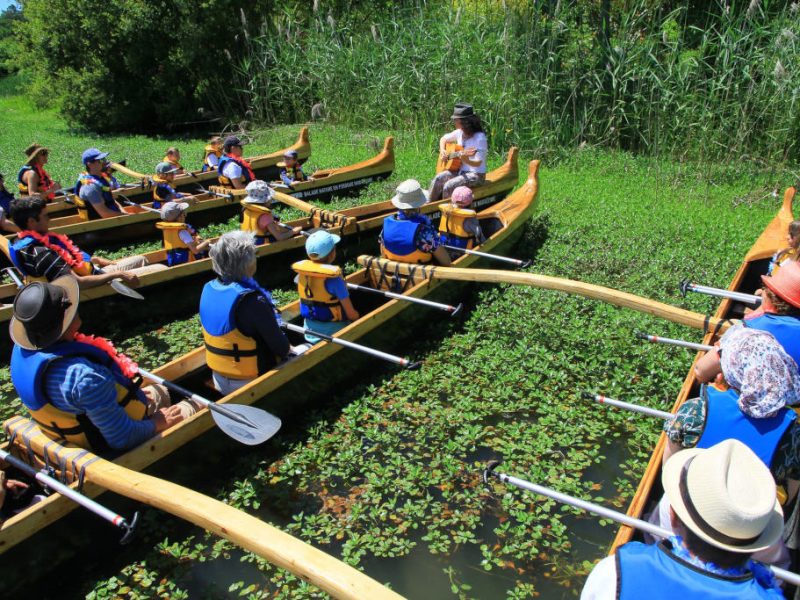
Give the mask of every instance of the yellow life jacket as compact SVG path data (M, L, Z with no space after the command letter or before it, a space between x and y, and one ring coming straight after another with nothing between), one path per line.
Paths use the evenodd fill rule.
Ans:
M273 212L264 205L250 203L242 201L240 203L243 209L242 216L242 220L240 228L243 231L253 232L258 236L264 237L270 234L268 231L260 229L258 225L259 218L263 215L269 215Z
M213 154L219 159L222 155L222 150L218 149L213 145L210 144L205 146L204 151L204 169L209 170L216 167L216 165L213 165L208 162L208 157Z
M191 227L186 223L182 222L172 222L160 221L156 223L156 228L162 230L163 236L164 247L166 250L187 249L190 247L180 238L179 232L183 231L193 231ZM189 260L193 260L193 256Z
M466 248L470 249L474 247L476 241L474 235L466 230L464 226L465 221L471 218L475 218L477 214L475 210L461 208L450 205L443 205L441 208L441 217L439 225L439 231L446 234L451 238L456 238L467 242Z
M234 316L237 303L242 296L253 291L237 283L226 284L217 279L206 284L201 295L199 311L206 351L206 363L211 370L224 376L235 379L253 379L259 375L257 341L239 331Z
M294 263L291 268L298 273L298 292L301 304L301 315L306 318L322 321L329 321L334 322L344 320L344 312L339 299L328 292L325 286L326 281L342 277L342 270L337 266L329 264L318 263L308 259Z
M770 275L773 276L778 272L785 262L792 260L799 260L800 256L798 256L798 250L794 248L790 248L777 253L773 260L774 262Z
M170 164L175 168L179 169L183 169L182 165L178 162L171 159L167 156L165 155L162 161Z

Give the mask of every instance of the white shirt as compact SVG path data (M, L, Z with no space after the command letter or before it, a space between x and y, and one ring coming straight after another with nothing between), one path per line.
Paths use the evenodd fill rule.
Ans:
M237 164L232 161L228 161L224 167L222 173L222 175L226 177L232 181L241 177L243 172L241 167Z
M444 136L446 142L454 142L465 149L470 148L474 148L478 151L469 159L472 160L480 160L481 164L475 168L463 161L459 173L465 172L486 173L487 171L486 161L488 153L488 142L485 133L481 132L474 133L468 140L463 140L463 131L458 129L449 133Z
M181 241L182 241L186 244L191 244L194 240L194 239L191 233L187 230L179 230L178 235Z
M579 600L615 600L617 592L617 577L616 558L612 555L604 558L596 565L590 573L585 583Z
M211 152L206 158L207 163L212 166L218 166L219 161L219 157L215 154Z

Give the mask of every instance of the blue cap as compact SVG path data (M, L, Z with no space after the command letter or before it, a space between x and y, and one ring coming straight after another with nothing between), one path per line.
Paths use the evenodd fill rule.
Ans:
M328 232L324 230L318 230L312 234L307 238L305 246L308 256L313 259L323 258L329 254L333 250L335 245L341 240L340 236Z
M106 158L110 154L107 152L102 152L96 148L89 148L83 152L82 156L82 160L83 164L87 164L89 162Z

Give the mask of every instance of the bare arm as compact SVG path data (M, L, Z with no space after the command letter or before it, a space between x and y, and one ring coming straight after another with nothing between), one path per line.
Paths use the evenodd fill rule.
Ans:
M353 306L351 297L339 299L345 314L348 320L353 321L357 320L360 316Z
M447 251L443 246L439 246L434 250L433 255L435 262L442 266L449 266L452 264L449 255Z

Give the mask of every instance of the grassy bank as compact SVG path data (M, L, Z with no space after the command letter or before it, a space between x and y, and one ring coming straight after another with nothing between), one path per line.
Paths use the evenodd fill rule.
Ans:
M684 350L641 345L632 338L635 329L698 340L699 332L593 302L550 292L502 286L480 287L466 298L472 308L461 323L431 312L428 324L403 351L425 363L418 373L380 369L329 393L324 402L302 411L268 447L244 450L223 442L224 467L205 472L201 481L182 481L256 514L354 564L409 597L510 598L568 598L576 596L591 562L603 555L615 529L542 500L499 487L488 490L480 484L480 470L489 457L503 457L505 471L607 504L623 507L634 490L658 434L658 422L585 404L579 394L587 389L664 409L672 403L693 357ZM715 165L648 160L620 153L585 150L542 168L539 209L515 253L536 258L531 270L610 286L702 312L712 312L717 302L703 297L680 298L676 284L688 274L709 285L726 286L747 249L778 208L780 192L791 179L786 172L757 170L745 164ZM121 554L112 543L93 539L91 549L64 563L70 578L40 578L27 589L48 597L248 597L311 598L318 594L294 578L199 531L150 512L138 539ZM150 367L201 343L197 317L162 324L153 308L135 331L115 331L117 344ZM385 132L358 133L345 127L313 128L313 161L319 165L369 154L368 143ZM430 134L398 134L398 168L392 180L368 191L381 200L398 180L432 175ZM74 142L49 119L41 131L53 131L51 145L67 147ZM160 140L143 140L148 157L159 160ZM12 396L5 369L0 374L5 411ZM264 132L264 136L291 138L296 126ZM140 139L116 138L123 153ZM0 138L0 153L9 152L9 138ZM278 299L293 297L288 287Z

